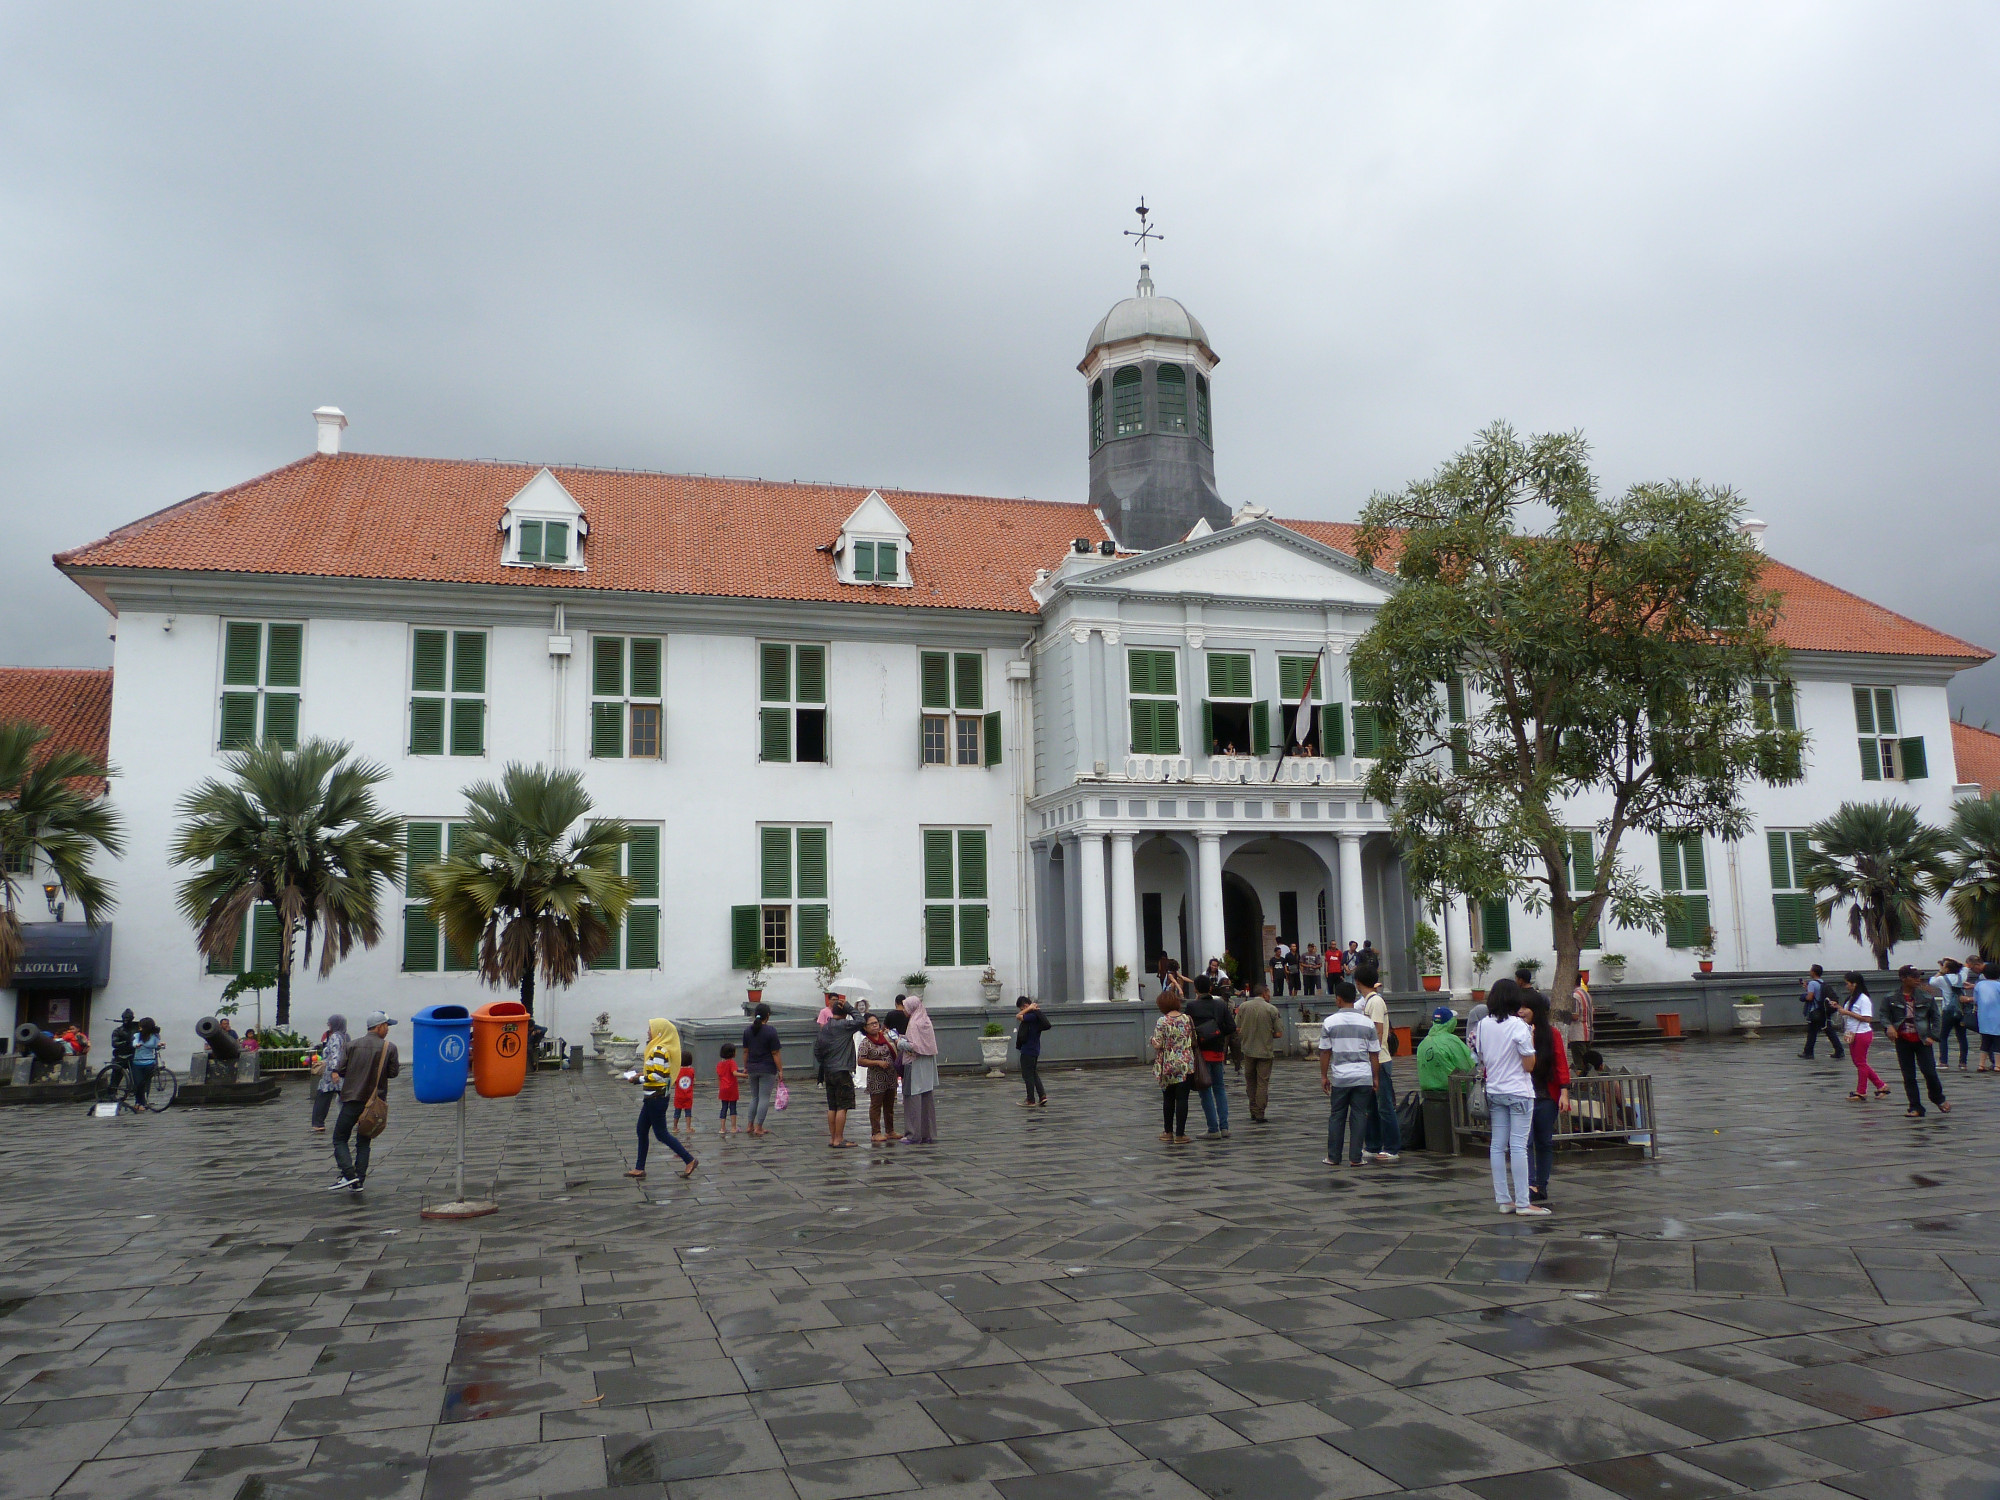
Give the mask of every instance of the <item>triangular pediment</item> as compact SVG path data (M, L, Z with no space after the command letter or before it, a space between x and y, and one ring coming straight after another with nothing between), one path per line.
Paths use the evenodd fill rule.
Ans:
M548 468L544 468L508 501L504 511L510 514L518 513L542 517L580 517L583 513L580 505Z
M863 536L890 535L907 538L909 533L906 525L877 491L872 491L842 524L842 533Z
M1267 520L1255 520L1124 559L1081 576L1076 582L1090 588L1114 588L1139 593L1180 594L1321 603L1381 604L1396 586L1389 575L1366 567L1353 557Z

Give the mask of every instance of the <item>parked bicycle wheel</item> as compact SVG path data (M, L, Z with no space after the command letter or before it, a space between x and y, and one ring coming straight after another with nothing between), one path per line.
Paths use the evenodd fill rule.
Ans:
M117 1099L124 1081L123 1075L125 1071L119 1064L108 1064L95 1075L95 1101L102 1103L108 1103Z
M179 1083L177 1075L171 1069L161 1066L156 1068L150 1082L146 1107L155 1112L164 1111L173 1105L177 1097Z

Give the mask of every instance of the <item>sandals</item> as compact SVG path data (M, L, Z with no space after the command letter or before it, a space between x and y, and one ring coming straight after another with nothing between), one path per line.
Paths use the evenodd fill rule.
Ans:
M679 1176L684 1179L693 1175L699 1165L698 1159L687 1163L684 1169L680 1172Z
M1906 1110L1906 1118L1913 1119L1924 1118L1925 1111L1915 1109Z
M1878 1099L1889 1097L1890 1090L1887 1087L1876 1089L1875 1096Z
M1846 1099L1853 1102L1866 1102L1866 1096L1859 1092L1850 1092Z
M646 1175L645 1169L633 1169L625 1172L623 1175L628 1178L635 1179L644 1179Z

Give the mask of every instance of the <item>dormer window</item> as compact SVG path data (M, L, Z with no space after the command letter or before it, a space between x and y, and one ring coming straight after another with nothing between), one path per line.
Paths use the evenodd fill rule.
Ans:
M503 535L503 564L519 567L581 569L585 566L583 551L589 527L579 504L549 470L544 469L508 502L499 524Z
M909 556L911 546L907 527L877 492L872 492L844 522L835 549L837 579L845 584L891 587L911 587Z

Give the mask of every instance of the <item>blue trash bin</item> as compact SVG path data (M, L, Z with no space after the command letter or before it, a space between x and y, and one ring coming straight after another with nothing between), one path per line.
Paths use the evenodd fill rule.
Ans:
M421 1103L454 1102L463 1096L467 1083L470 1057L471 1013L464 1005L442 1004L423 1008L413 1015L413 1086L415 1099Z

